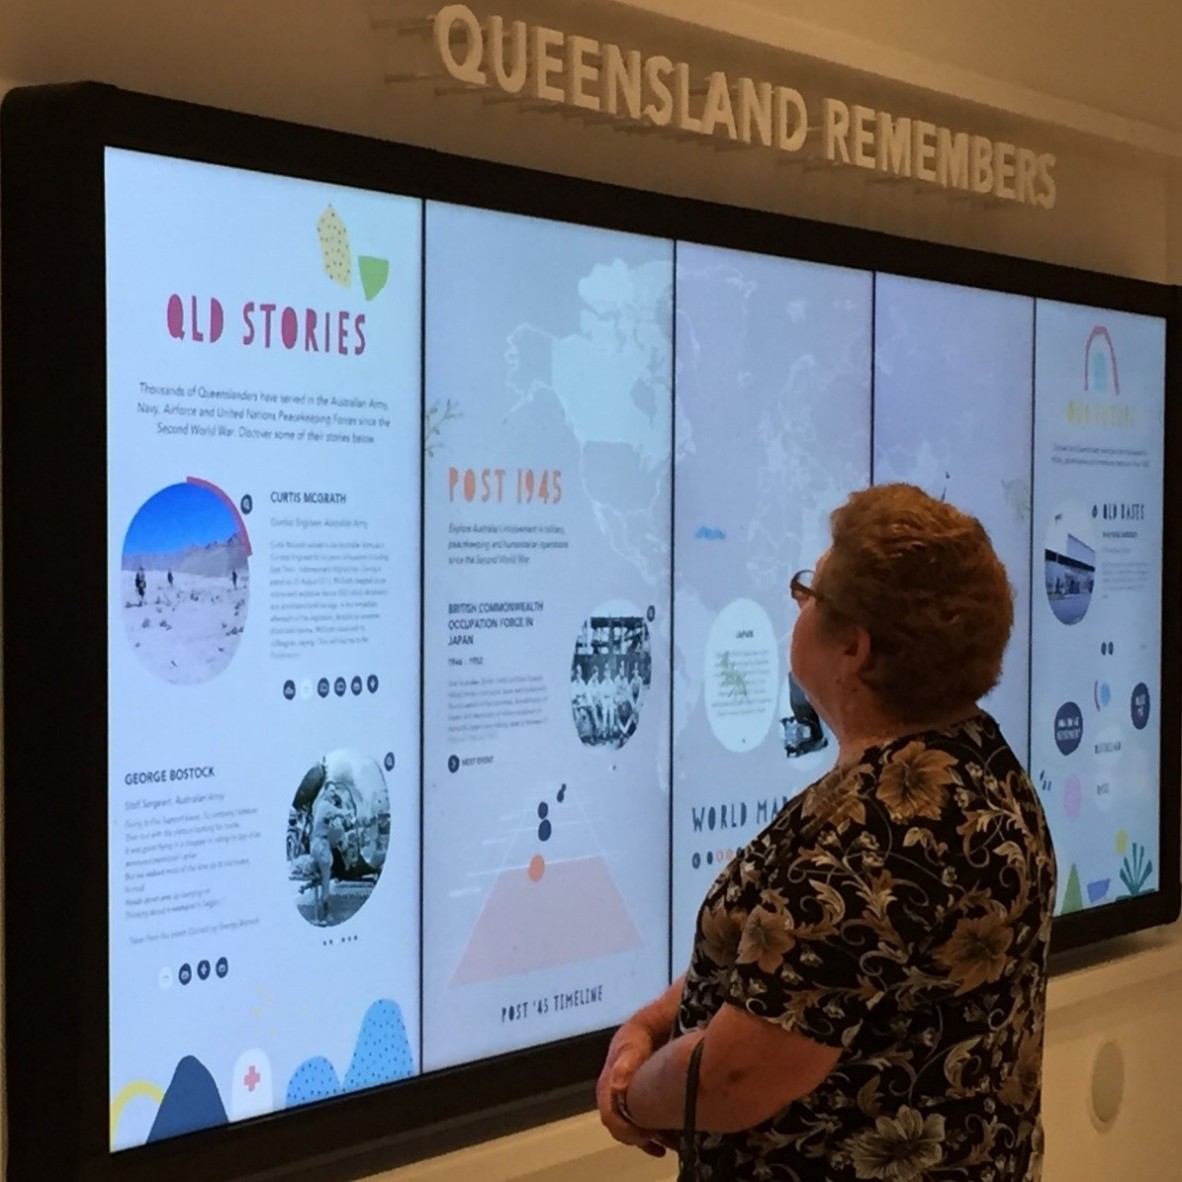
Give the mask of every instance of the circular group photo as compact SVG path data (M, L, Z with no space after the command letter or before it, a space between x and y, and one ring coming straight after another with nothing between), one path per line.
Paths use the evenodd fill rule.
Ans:
M249 608L249 546L244 527L231 501L220 490L199 481L174 484L154 494L137 512L126 533L121 556L120 599L123 626L135 654L147 669L168 683L197 684L216 676L228 666L240 643Z
M1090 518L1082 507L1073 503L1064 503L1053 514L1045 535L1044 564L1045 589L1051 610L1059 621L1066 625L1073 625L1082 620L1087 613L1096 583L1097 558L1095 534Z
M328 754L306 772L291 803L287 835L287 864L298 911L309 924L322 927L338 925L353 917L369 898L383 871L390 841L391 817L389 794L381 768L376 761L355 751L343 749Z
M652 668L650 631L645 616L629 605L608 605L586 619L577 637L571 668L571 705L574 724L581 741L588 746L622 748L638 728L644 696L651 682Z

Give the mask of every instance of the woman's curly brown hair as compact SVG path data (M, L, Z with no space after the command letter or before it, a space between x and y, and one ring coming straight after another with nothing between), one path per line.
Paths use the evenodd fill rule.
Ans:
M894 717L903 722L924 721L978 700L999 682L1004 652L1013 626L1013 588L982 524L976 519L908 484L885 484L852 494L846 503L831 514L832 545L817 580L817 590L835 610L822 616L830 629L852 622L865 628L871 638L871 660L862 677Z

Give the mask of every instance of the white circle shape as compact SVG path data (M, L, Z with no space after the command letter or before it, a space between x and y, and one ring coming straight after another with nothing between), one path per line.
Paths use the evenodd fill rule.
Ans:
M775 716L779 698L780 672L779 644L769 616L761 605L751 599L739 598L726 605L712 621L707 641L704 674L704 696L708 721L716 738L727 750L738 753L754 750L764 742Z

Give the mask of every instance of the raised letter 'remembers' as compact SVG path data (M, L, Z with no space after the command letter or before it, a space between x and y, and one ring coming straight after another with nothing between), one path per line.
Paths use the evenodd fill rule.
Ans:
M827 160L834 161L839 159L846 164L850 163L849 139L850 129L850 111L846 104L836 99L826 98L824 102L825 153Z

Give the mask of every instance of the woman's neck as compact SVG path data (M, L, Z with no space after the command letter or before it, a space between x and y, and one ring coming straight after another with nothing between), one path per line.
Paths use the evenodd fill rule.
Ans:
M838 743L838 766L851 766L859 761L867 750L911 735L948 729L973 716L979 710L975 702L925 719L907 722L892 717L884 710L873 708L864 709L834 733Z

